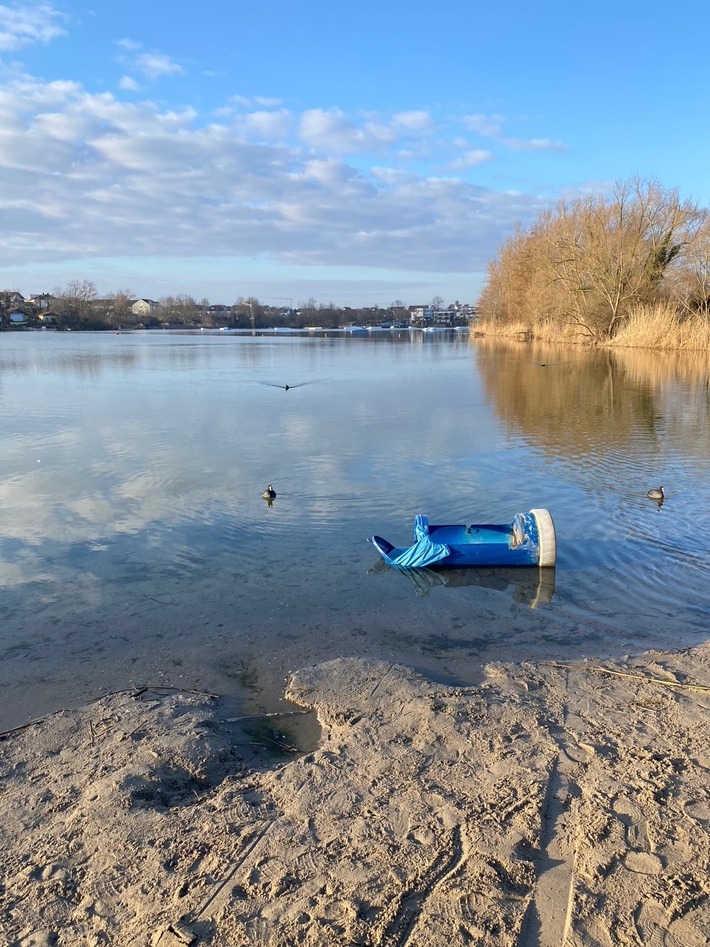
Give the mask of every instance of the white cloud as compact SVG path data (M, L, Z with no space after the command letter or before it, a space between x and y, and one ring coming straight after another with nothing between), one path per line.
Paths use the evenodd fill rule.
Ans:
M507 138L503 140L507 146L514 150L523 150L550 151L557 152L567 150L567 146L562 142L547 139L531 139Z
M461 157L452 161L448 167L453 170L459 170L477 166L493 159L493 153L488 150L482 149L474 149L467 152Z
M408 141L412 135L417 140L431 130L431 123L423 121L425 113L401 113L390 119L385 118L376 120L370 117L359 123L339 109L309 109L301 115L299 132L301 140L311 147L327 149L342 154L382 153L400 145L403 134Z
M147 79L156 79L166 76L184 74L184 68L169 56L157 51L144 52L141 44L129 38L125 38L115 42L122 52L118 60L131 71L135 72ZM131 81L125 75L121 82ZM127 88L124 84L121 88Z
M429 113L423 110L397 113L393 117L392 123L394 127L399 127L410 131L423 132L428 132L432 130L434 126L433 121Z
M237 95L231 97L228 101L234 105L250 108L277 108L281 106L281 100L272 98L262 97L246 97Z
M504 118L498 115L493 115L489 116L478 114L468 115L463 118L463 124L471 131L485 137L489 137L498 138L502 133Z
M323 109L315 108L304 111L300 117L298 130L300 141L315 150L322 149L342 155L362 155L391 154L403 159L412 159L421 156L436 138L436 125L429 113L423 110L395 113L390 116L368 113L361 116L351 116L336 108Z
M164 109L149 101L130 101L109 93L93 94L74 82L46 83L24 76L7 78L0 86L0 207L4 224L4 266L95 257L265 257L283 263L329 267L356 266L425 272L482 270L491 252L519 219L525 223L535 218L543 202L535 197L493 192L458 178L428 176L426 167L472 167L490 159L489 151L465 147L462 135L453 150L425 111L354 117L338 109L312 109L298 115L276 103L273 108L232 101L222 121L209 123L191 107ZM373 166L371 154L384 155L387 159ZM410 144L416 157L401 157Z
M234 128L239 128L247 135L255 135L261 138L276 139L283 139L293 131L294 123L293 116L285 108L272 111L255 111L238 117L234 123Z
M132 92L139 91L140 87L139 83L133 78L127 75L123 75L119 81L119 89Z
M59 36L66 35L66 30L59 24L65 19L64 15L49 4L37 4L15 3L11 5L0 4L0 51L14 51L33 44L47 44Z
M124 38L116 41L116 45L125 50L129 52L137 52L142 48L140 43L137 42L128 38Z
M137 71L148 78L157 78L162 76L180 74L184 73L184 69L167 55L153 52L154 53L141 53L137 55L134 60L134 65Z
M504 132L505 118L499 115L479 115L466 115L463 120L464 126L474 133L487 138L493 138L505 147L517 151L549 151L558 152L567 150L567 146L562 142L544 138L526 138L511 136Z

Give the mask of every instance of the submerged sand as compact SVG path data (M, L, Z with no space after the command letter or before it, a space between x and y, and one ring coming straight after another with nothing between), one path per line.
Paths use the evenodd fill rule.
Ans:
M287 681L287 698L317 711L323 733L315 751L273 760L253 755L241 721L225 720L219 700L193 693L148 692L112 695L78 710L58 713L4 736L0 743L1 943L9 945L160 945L384 945L388 947L449 947L461 944L560 947L564 945L704 947L710 940L710 645L678 653L651 653L619 663L489 664L481 687L453 688L434 684L399 666L343 659L300 670Z

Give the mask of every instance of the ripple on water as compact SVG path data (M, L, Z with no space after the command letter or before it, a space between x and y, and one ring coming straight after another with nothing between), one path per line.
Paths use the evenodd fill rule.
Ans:
M65 643L81 628L88 641L103 626L117 635L117 667L144 666L149 631L161 641L153 665L186 668L186 641L191 649L190 671L212 665L216 634L226 659L264 659L280 686L284 669L343 653L383 655L416 663L443 677L465 677L474 663L499 657L615 652L636 646L685 644L707 633L710 542L706 511L710 506L710 415L704 390L658 382L635 363L633 373L605 353L586 353L578 347L562 359L523 346L487 345L482 358L452 358L421 345L382 346L211 339L207 344L163 333L108 340L85 334L43 341L41 359L27 357L32 339L2 338L0 379L11 362L13 398L32 407L19 418L6 413L0 431L0 565L5 603L2 634L17 643L27 632L53 649L53 667L23 664L23 688L75 680ZM496 575L423 587L398 573L373 569L380 560L366 538L378 532L397 544L411 540L414 516L425 512L432 522L509 522L515 511L548 507L558 530L559 561L547 595L529 594L526 583ZM669 495L661 508L646 499L646 491L663 482ZM310 382L288 394L262 383L283 379ZM260 494L270 481L278 494L270 507ZM132 347L131 360L116 358L116 343ZM161 610L163 600L181 606Z

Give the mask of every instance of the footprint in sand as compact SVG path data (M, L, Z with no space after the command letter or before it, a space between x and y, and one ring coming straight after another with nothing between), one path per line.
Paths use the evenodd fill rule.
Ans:
M659 857L654 854L647 852L629 851L624 858L624 865L628 870L638 874L651 875L657 875L662 871L663 865Z
M649 835L646 821L637 805L625 797L619 796L614 802L612 807L614 812L618 815L625 827L627 844L629 848L637 852L652 852L653 848Z
M651 875L657 875L663 870L663 864L661 860L653 851L653 846L649 835L647 823L639 808L627 798L619 796L614 802L613 809L625 826L627 844L630 850L624 857L624 865L628 870L638 874Z
M686 816L695 821L704 827L710 826L710 806L706 803L704 799L692 799L684 804L684 812Z
M672 920L669 914L658 901L651 899L638 906L634 914L634 922L640 942L647 947L707 947L707 934L701 929L702 925L696 926L691 920L682 918Z

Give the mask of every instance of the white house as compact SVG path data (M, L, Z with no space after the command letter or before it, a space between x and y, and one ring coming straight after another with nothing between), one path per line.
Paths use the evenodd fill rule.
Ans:
M151 315L159 309L159 303L150 299L142 298L133 302L131 306L131 311L134 315L141 316L146 316Z

